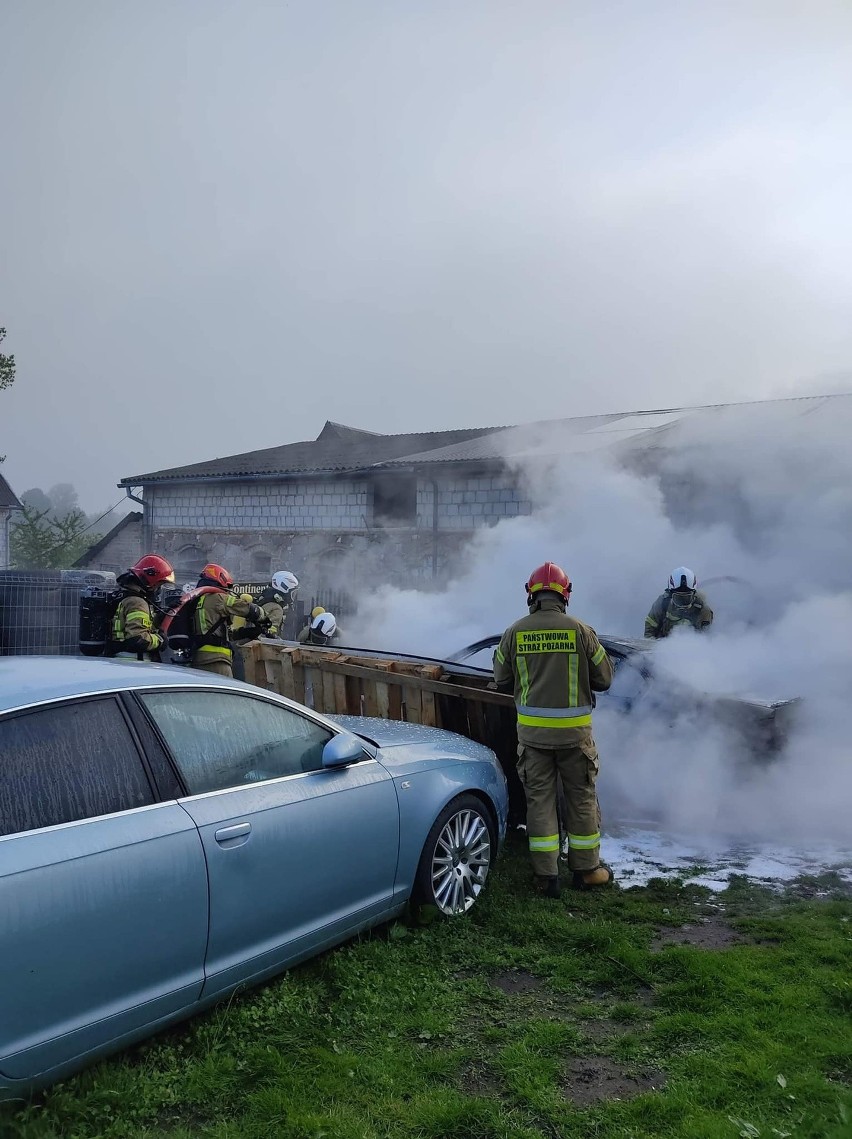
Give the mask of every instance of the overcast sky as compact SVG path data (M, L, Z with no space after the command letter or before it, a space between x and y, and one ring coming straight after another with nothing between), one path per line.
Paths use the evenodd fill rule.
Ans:
M387 432L512 423L544 417L763 397L803 390L852 388L852 5L846 0L659 2L636 0L239 0L0 0L2 167L0 182L0 319L19 364L16 385L0 396L1 469L15 489L73 481L88 510L113 503L119 477L315 436L326 418Z

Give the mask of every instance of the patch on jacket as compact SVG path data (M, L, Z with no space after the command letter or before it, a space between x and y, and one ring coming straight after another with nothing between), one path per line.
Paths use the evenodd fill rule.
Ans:
M516 630L516 650L518 654L525 654L551 652L577 652L576 629L562 629L548 630Z

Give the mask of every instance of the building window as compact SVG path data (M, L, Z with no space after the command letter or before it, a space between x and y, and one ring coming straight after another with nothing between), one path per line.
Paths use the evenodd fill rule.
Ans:
M178 550L173 563L177 583L194 582L198 577L202 568L209 562L209 557L207 552L198 545L187 545Z
M373 520L376 525L416 526L417 517L417 480L415 476L400 475L398 476L385 476L375 479L372 484L373 510Z
M268 577L271 573L271 554L262 550L254 550L251 556L251 570L252 576Z

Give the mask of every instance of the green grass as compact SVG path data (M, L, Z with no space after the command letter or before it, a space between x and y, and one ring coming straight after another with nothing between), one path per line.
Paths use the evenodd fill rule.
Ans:
M628 1137L847 1139L852 1133L852 908L838 879L809 882L780 896L737 879L721 897L673 881L595 895L565 893L559 902L529 897L526 854L510 846L481 904L468 919L412 928L399 924L373 933L43 1093L29 1104L0 1107L1 1139L77 1139L158 1136L224 1139L599 1139ZM652 953L650 943L660 928L719 916L707 901L724 902L724 918L744 939L719 951L672 945ZM631 1098L584 1101L593 1082L609 1075L608 1094L626 1092Z

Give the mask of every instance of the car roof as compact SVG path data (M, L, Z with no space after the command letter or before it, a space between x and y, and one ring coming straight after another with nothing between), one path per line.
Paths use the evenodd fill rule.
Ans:
M150 687L190 685L237 687L256 692L256 688L238 681L190 668L146 662L63 656L17 656L0 658L0 713L28 705L70 697Z

